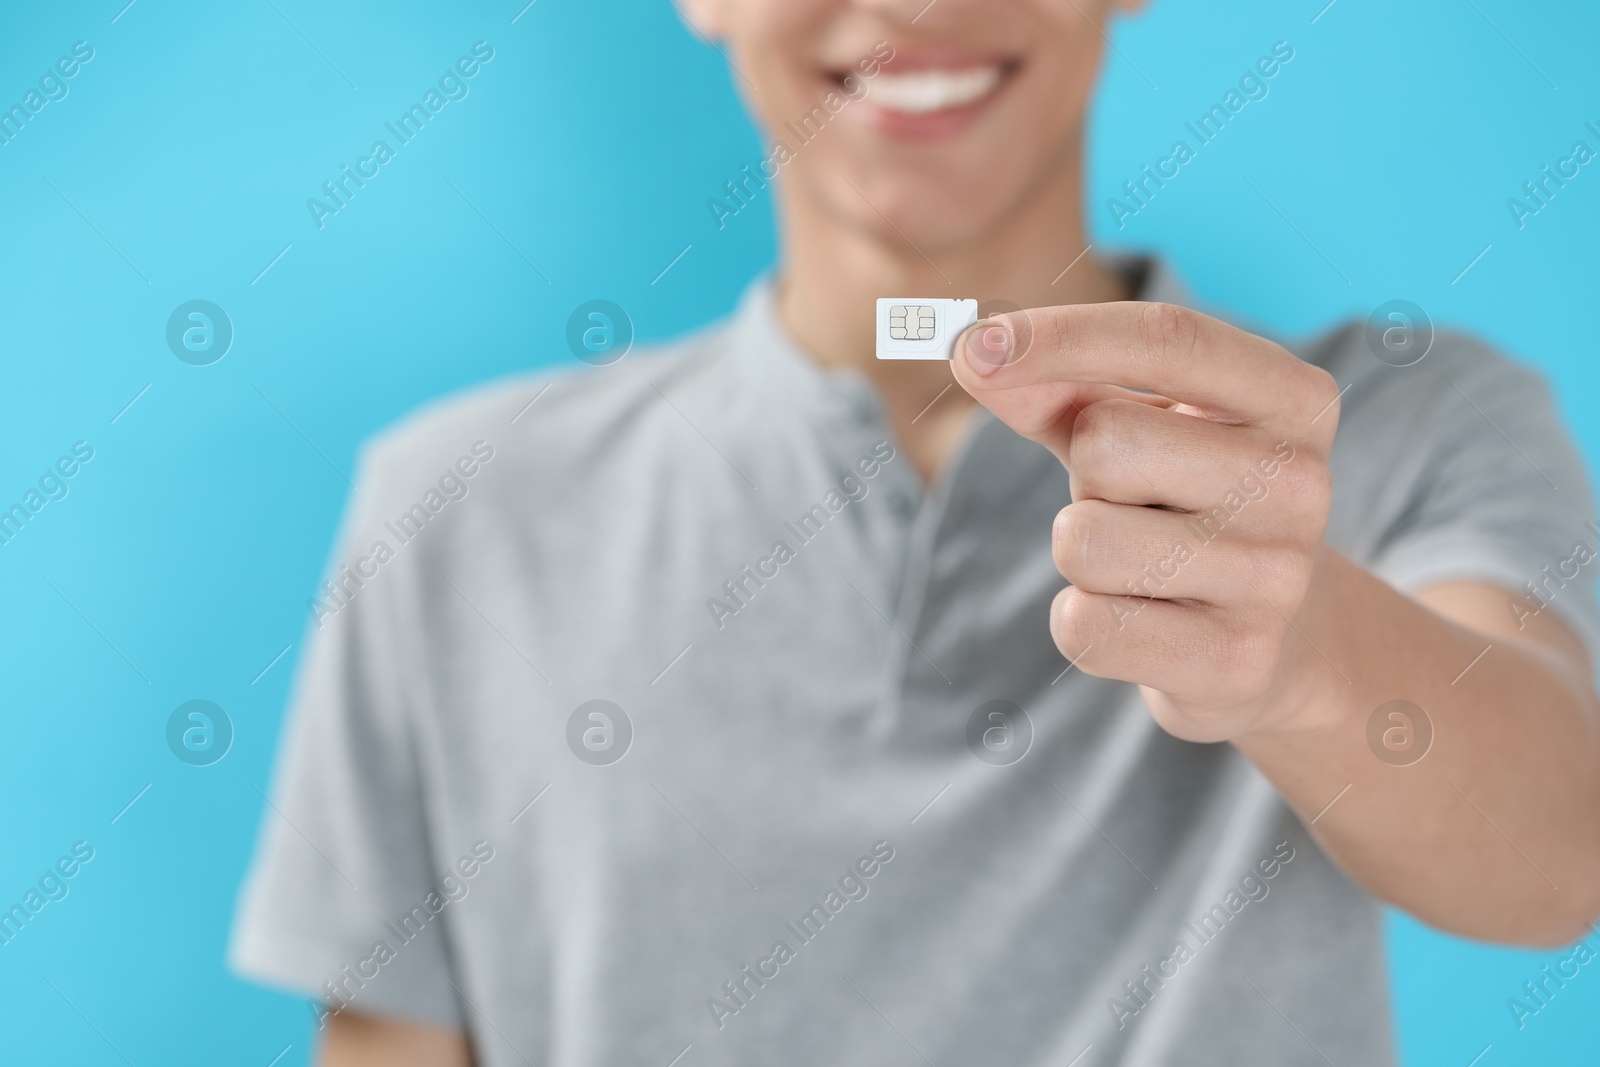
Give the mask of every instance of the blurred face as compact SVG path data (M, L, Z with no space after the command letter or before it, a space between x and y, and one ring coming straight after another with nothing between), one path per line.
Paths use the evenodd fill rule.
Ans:
M770 140L787 145L762 165L765 174L781 173L788 197L806 197L827 215L868 230L900 233L920 248L946 248L980 240L1076 162L1088 105L1104 43L1099 31L1115 8L1137 7L1137 0L780 0L680 0L680 6L701 34L724 43L737 70L735 78Z

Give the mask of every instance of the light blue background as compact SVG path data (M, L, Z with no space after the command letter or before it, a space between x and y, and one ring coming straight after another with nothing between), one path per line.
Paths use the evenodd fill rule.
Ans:
M469 383L565 361L564 320L578 302L602 296L628 307L643 340L673 337L723 312L775 252L766 202L715 229L706 199L761 150L717 53L688 36L664 1L540 0L465 3L181 2L120 0L25 5L9 0L0 32L0 101L9 107L74 41L89 40L97 55L0 155L0 359L0 501L7 506L77 439L92 443L96 456L0 555L4 730L0 748L0 901L9 903L77 839L92 842L97 856L0 956L0 1063L187 1064L305 1062L310 1016L303 1002L234 980L221 963L233 898L253 842L289 681L302 650L307 603L336 525L358 441L420 403ZM1094 125L1091 215L1098 245L1158 250L1172 257L1200 295L1282 331L1305 332L1401 296L1545 369L1592 463L1600 449L1595 321L1600 285L1600 163L1589 166L1519 232L1505 200L1600 122L1600 12L1589 3L1435 0L1403 4L1307 2L1160 0L1142 20L1116 29ZM1401 1041L1410 1065L1500 1065L1592 1061L1600 1044L1600 964L1591 965L1518 1033L1505 1002L1555 954L1469 946L1397 917L1390 936ZM1271 87L1121 232L1110 225L1103 202L1280 38L1297 51ZM304 204L480 38L497 50L464 100L450 105L320 232ZM181 364L163 343L168 313L194 297L226 307L238 332L230 354L211 368ZM237 729L231 753L211 768L180 764L163 741L170 710L194 697L222 704Z

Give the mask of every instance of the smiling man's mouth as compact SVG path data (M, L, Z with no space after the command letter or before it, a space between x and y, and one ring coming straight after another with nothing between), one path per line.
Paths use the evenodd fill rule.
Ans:
M911 114L925 114L967 105L983 98L999 85L1005 74L1004 64L995 64L958 70L943 70L931 69L899 73L881 72L871 85L870 93L878 107Z
M901 48L875 75L866 79L865 99L869 104L862 116L881 132L917 138L957 133L974 121L1018 70L1021 60L980 53L970 48L927 47ZM833 74L834 82L848 87L841 74Z

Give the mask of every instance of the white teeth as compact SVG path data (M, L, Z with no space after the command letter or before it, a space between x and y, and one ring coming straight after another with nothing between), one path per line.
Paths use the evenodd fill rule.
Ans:
M928 113L969 104L990 92L999 82L1002 76L1001 66L995 65L958 71L928 70L895 74L883 72L870 82L870 92L876 104L886 109L916 114Z

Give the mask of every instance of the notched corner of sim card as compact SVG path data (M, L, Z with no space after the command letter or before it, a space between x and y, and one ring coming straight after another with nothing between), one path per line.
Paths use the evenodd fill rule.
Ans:
M977 301L970 299L891 297L876 300L876 358L881 359L949 359L954 342L966 328L977 321Z

